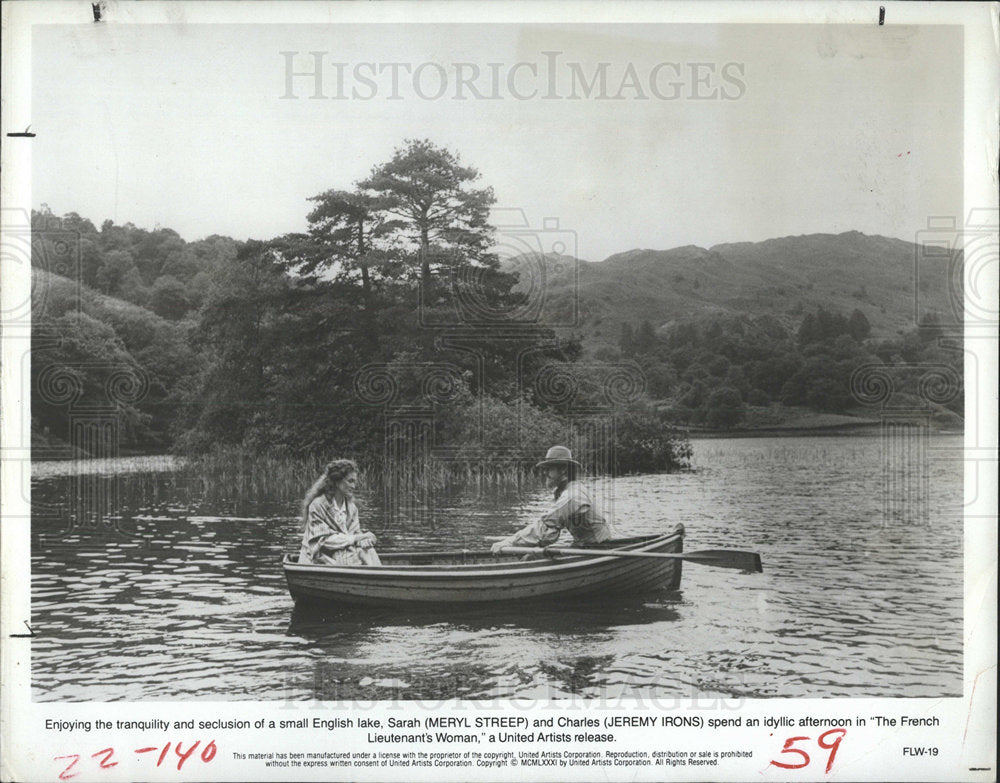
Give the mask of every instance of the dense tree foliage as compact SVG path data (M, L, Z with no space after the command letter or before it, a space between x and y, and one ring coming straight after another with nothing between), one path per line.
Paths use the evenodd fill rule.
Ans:
M433 432L422 435L460 460L524 465L555 442L572 443L611 470L660 470L681 467L688 457L684 443L641 393L611 397L592 364L583 365L580 339L534 325L498 337L496 330L523 301L515 275L502 272L490 251L494 232L486 217L494 196L489 188L471 188L479 173L428 141L410 141L354 189L330 189L311 198L307 232L261 241L236 242L219 236L188 243L167 228L151 231L105 222L100 230L75 214L58 221L46 210L36 214L36 275L60 297L36 321L36 368L56 367L77 374L88 398L99 396L110 372L127 367L150 382L148 392L122 409L128 424L124 447L203 452L219 448L350 456L375 464L393 449L390 423L403 414L433 421ZM55 398L35 397L36 430L65 435L72 410ZM619 423L617 443L590 443L580 409ZM77 261L54 269L54 245L75 234ZM548 374L574 386L569 396L543 392ZM83 312L72 312L75 295L82 291Z
M34 267L77 280L90 289L140 306L147 307L172 320L194 317L202 299L206 277L217 265L233 258L236 251L236 241L225 237L213 236L194 242L185 242L174 230L158 228L151 231L139 228L129 223L119 226L107 219L98 231L91 221L72 213L56 218L44 204L42 209L32 213L32 263Z
M497 263L489 254L494 231L488 220L490 207L496 202L492 188L475 188L471 186L480 176L476 169L462 165L456 155L425 140L409 139L402 148L396 150L391 160L375 167L367 179L358 184L359 188L375 194L381 207L388 213L396 216L410 228L410 238L421 267L421 281L426 284L430 282L433 267L470 263Z
M893 381L893 397L896 405L926 406L943 422L954 423L962 413L963 399L959 389L942 403L921 398L918 379L924 372L951 368L950 378L962 377L962 353L940 345L941 330L933 314L913 329L888 340L870 339L871 327L865 315L856 309L849 316L820 308L803 314L797 329L788 329L774 317L714 317L671 323L656 331L648 321L622 326L621 354L641 362L651 392L676 422L716 429L728 429L743 423L752 409L776 405L802 407L821 413L865 413L865 402L851 388L851 376L862 367L882 368Z
M871 325L862 311L801 310L796 323L774 316L700 315L654 325L649 319L622 323L617 343L590 352L580 337L529 323L512 326L507 316L526 301L515 274L504 272L491 252L494 230L487 217L495 196L456 155L427 141L410 140L361 182L333 187L308 199L306 232L244 243L216 235L188 243L170 229L94 223L73 213L58 219L45 208L33 214L32 258L36 291L33 318L33 432L46 443L68 439L74 412L113 410L118 416L122 449L204 451L220 448L322 455L343 454L374 462L396 447L392 422L406 416L433 420L432 430L419 435L451 459L525 463L554 442L564 442L611 470L662 470L685 465L689 452L676 424L723 430L752 425L760 412L795 407L823 413L860 413L864 402L850 383L858 367L884 368L891 380L894 404L928 407L943 421L962 415L961 389L927 398L927 368L943 368L961 381L961 358L934 314L891 339L873 339ZM115 398L123 374L135 382ZM594 426L594 417L614 425L608 431Z
M32 322L32 431L46 442L69 441L69 418L74 414L112 414L119 419L121 443L124 449L163 450L170 447L174 439L173 425L185 401L184 384L198 361L190 340L191 324L165 320L147 309L100 294L65 277L36 268L33 273L35 300Z

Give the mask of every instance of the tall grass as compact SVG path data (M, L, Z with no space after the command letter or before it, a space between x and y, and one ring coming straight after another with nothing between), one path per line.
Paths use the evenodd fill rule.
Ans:
M276 502L291 503L301 500L309 486L322 474L326 461L314 455L296 456L284 452L248 451L240 447L226 446L188 459L184 469L193 484L200 484L204 497L265 497ZM473 459L449 460L431 460L421 463L392 464L384 458L373 460L357 459L359 484L369 491L381 491L388 488L411 489L417 487L435 491L459 488L498 488L518 491L537 482L531 464L523 462L494 463Z
M279 452L251 451L235 446L222 446L208 453L188 459L185 469L190 483L200 487L203 500L219 502L230 498L267 499L276 503L289 504L296 509L309 487L323 471L325 463L315 456L295 456ZM360 480L366 481L365 469L359 465Z

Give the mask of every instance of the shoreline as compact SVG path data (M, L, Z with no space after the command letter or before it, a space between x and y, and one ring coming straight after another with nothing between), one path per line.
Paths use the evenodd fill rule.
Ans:
M815 426L800 426L723 430L702 430L692 429L679 431L691 440L747 439L773 437L800 437L867 436L876 435L881 425L880 420L862 423ZM86 463L95 467L101 464L111 466L121 461L133 461L141 459L168 461L178 466L186 460L184 456L160 452L146 454L136 453L123 454L113 458L101 457L50 457L30 460L33 465L57 465L71 463ZM961 436L965 433L960 430L930 428L928 434L934 436Z
M690 439L752 438L755 437L793 437L855 435L861 436L874 434L881 426L880 420L856 423L809 426L786 426L743 428L736 428L728 430L698 429L693 428L682 431ZM932 434L945 434L944 431L932 430Z
M835 436L869 436L877 433L884 423L880 420L860 420L852 422L845 422L817 425L782 425L739 428L724 430L701 428L682 428L681 433L691 439L751 438L758 437L812 437ZM936 425L932 422L927 431L931 435L964 435L964 429L956 429Z

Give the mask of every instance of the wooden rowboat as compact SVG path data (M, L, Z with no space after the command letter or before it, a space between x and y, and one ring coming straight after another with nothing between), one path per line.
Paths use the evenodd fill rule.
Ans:
M381 566L341 566L300 564L289 554L282 563L291 595L297 601L399 607L433 604L439 606L577 598L601 598L680 588L682 560L641 556L564 555L558 554L525 560L519 554L494 556L488 551L463 550L434 552L380 552ZM598 545L588 545L589 549L653 553L682 553L684 526L679 524L671 533L612 540Z

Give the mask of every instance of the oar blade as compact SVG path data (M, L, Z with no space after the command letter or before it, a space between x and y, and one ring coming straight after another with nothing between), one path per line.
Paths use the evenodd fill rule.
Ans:
M683 553L683 559L711 566L735 569L747 572L763 572L762 562L759 554L755 552L732 550L701 550Z

